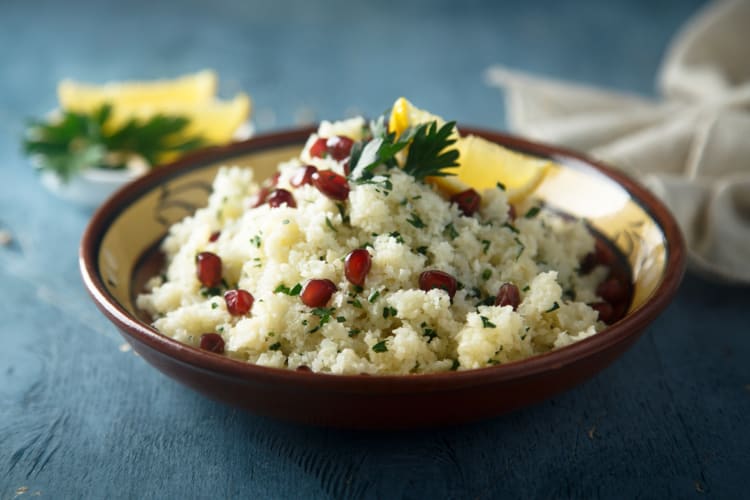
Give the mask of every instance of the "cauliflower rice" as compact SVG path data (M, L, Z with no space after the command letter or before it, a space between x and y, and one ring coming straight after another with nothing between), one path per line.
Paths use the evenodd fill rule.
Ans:
M262 366L293 369L304 366L314 371L341 374L402 374L474 369L519 360L573 343L594 334L605 326L588 304L598 301L595 290L608 272L602 266L582 277L577 272L580 260L594 249L594 239L582 222L568 220L546 210L510 221L506 193L499 188L482 192L481 207L474 216L466 216L432 188L397 168L381 171L367 184L349 180L350 192L347 201L331 200L310 184L292 188L289 181L306 164L344 174L344 160L311 157L309 150L318 137L341 135L360 141L366 122L361 118L332 123L322 122L317 134L312 134L300 156L279 165L277 187L292 191L297 207L261 205L250 209L261 187L255 182L252 169L230 166L219 169L207 206L172 226L161 247L167 258L166 273L149 281L149 292L138 296L137 306L151 315L159 332L196 347L203 333L217 332L225 342L225 355ZM230 315L221 290L206 290L196 277L196 255L206 250L220 256L225 287L248 290L254 297L251 313L240 316ZM325 277L338 287L325 308L308 308L294 292L295 285ZM344 257L353 249L365 247L373 262L362 288L350 284L344 274ZM455 277L460 286L452 300L444 289L421 290L418 283L420 272L439 269ZM498 290L505 282L517 285L522 300L517 308L493 305ZM535 205L532 199L515 208L523 215Z

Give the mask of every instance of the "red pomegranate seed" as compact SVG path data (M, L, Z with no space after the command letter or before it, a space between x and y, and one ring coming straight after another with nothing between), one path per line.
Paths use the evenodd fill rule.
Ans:
M254 297L247 291L243 289L236 289L234 290L229 290L225 292L224 297L228 311L231 315L238 316L244 315L251 311L254 301Z
M223 339L219 334L215 333L206 333L201 335L200 340L200 348L211 352L219 354L223 354L224 352L225 343Z
M325 279L310 279L305 284L301 292L300 297L303 303L309 307L325 307L333 294L337 289L336 285L331 280Z
M428 291L435 288L441 289L446 291L451 299L454 297L457 289L457 282L455 278L449 274L438 270L429 270L421 273L419 277L419 286L421 290Z
M256 208L262 205L266 200L269 194L270 190L268 187L261 187L261 189L254 195L250 199L250 208Z
M600 302L591 304L592 309L596 310L599 314L598 316L600 321L604 322L606 324L611 324L614 320L614 311L612 305L607 302Z
M315 172L317 172L317 168L311 165L303 167L290 179L290 183L293 187L298 188L304 185L308 184L312 184L312 177Z
M508 218L511 222L515 220L517 216L516 211L514 205L510 204L509 203L508 214Z
M462 213L466 216L470 216L477 212L479 208L481 200L479 193L471 188L451 196L450 201L457 204Z
M627 297L627 288L620 280L613 278L609 278L600 284L597 288L596 293L607 302L614 303L624 301Z
M222 262L220 257L211 252L201 252L196 256L197 272L197 277L201 284L207 287L216 287L221 283L222 275Z
M314 186L323 194L329 198L341 201L345 200L348 196L350 188L346 178L330 170L316 171L312 175L312 181Z
M324 157L327 152L327 146L326 148L327 139L323 138L318 138L312 145L310 148L309 153L311 157L317 157L321 158Z
M521 302L519 290L515 284L509 283L504 283L500 288L496 297L495 302L495 306L511 306L514 311L515 311Z
M220 231L216 231L212 233L211 234L209 238L209 242L213 242L217 241L220 236L221 232Z
M348 281L353 284L359 286L364 286L365 279L371 267L371 257L369 252L365 249L360 248L352 251L345 257L344 267L345 275Z
M326 149L330 156L336 160L341 161L349 156L354 142L352 139L344 136L334 136L327 139L326 144Z
M296 203L294 198L292 194L288 191L284 189L276 189L267 197L267 201L268 205L274 208L279 207L284 204L292 208L296 208Z

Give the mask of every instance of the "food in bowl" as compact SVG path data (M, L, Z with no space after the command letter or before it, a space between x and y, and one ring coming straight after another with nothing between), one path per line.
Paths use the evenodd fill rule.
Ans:
M297 157L281 163L275 176L260 183L253 178L254 170L228 166L219 169L207 206L172 226L161 247L168 260L163 274L153 278L136 302L161 333L192 346L264 366L341 374L405 374L474 369L524 359L592 336L625 312L628 300L627 281L603 263L613 262L583 222L547 210L529 195L509 206L507 190L501 182L479 194L470 188L446 196L440 179L460 160L456 125L435 120L412 124L399 130L386 126L383 118L368 125L362 117L338 122L323 122Z

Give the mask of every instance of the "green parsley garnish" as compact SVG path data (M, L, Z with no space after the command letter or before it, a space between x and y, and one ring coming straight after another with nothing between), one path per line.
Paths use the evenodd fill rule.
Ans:
M368 300L371 304L372 303L380 296L380 292L377 290L376 290L372 292L368 298Z
M274 351L276 351L280 349L281 345L280 341L275 343L269 346L269 350Z
M483 316L479 316L482 322L483 328L496 328L496 325L490 321L487 317Z
M427 226L426 225L422 220L416 213L412 212L411 214L411 218L407 218L407 222L409 223L416 228L421 229L419 228L424 228Z
M388 133L385 124L385 117L381 116L376 122L372 122L370 127L373 133L374 138L365 144L361 151L357 148L350 159L350 164L354 165L351 173L357 173L358 177L365 180L372 178L374 168L380 165L390 168L398 166L396 155L409 145L408 153L402 169L419 181L423 181L425 177L454 175L444 169L456 166L459 153L457 149L451 147L456 141L451 136L455 127L455 122L449 122L439 127L436 121L417 125L408 129L398 137L393 133Z
M337 230L333 225L330 219L326 216L325 218L326 226L332 230L334 232L338 232Z
M383 318L394 317L397 315L397 311L394 307L387 306L383 308L383 310L382 314Z
M489 249L491 242L488 240L483 240L481 241L483 248L483 254L486 254Z
M492 270L490 269L486 269L483 271L481 276L484 281L486 281L490 278L492 274Z
M507 222L503 224L503 228L504 227L510 230L514 233L518 234L521 232L515 226Z
M529 209L524 216L525 218L530 219L535 217L540 211L540 207L536 206L534 206Z
M258 248L260 248L262 241L260 237L260 235L255 235L250 239L250 243L254 245Z
M459 236L459 234L455 228L452 223L448 223L444 228L444 232L447 232L447 236L452 240L453 240Z
M284 283L278 285L274 291L274 293L282 293L291 296L298 296L302 289L302 285L299 283L295 284L292 288L287 287Z
M377 343L372 346L372 350L377 353L381 353L389 351L388 350L385 340L384 340Z
M140 157L151 167L156 166L167 153L185 152L204 145L204 139L197 137L182 138L179 133L184 132L190 121L186 118L177 116L156 115L146 120L132 118L115 130L107 130L105 126L112 115L112 105L104 104L89 114L64 111L61 117L52 121L32 120L29 124L23 144L25 154L38 158L40 169L55 172L64 182L88 167L119 169L125 168L127 161L133 157Z
M503 183L499 182L497 182L496 185L496 187L502 191L506 191L506 187Z
M560 308L559 302L555 301L552 307L551 307L547 310L543 312L547 313L552 312Z

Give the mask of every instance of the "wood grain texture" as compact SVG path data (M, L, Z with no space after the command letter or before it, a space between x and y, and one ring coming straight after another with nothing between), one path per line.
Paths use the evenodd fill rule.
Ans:
M218 70L229 92L244 87L257 100L259 128L292 125L300 108L322 117L341 117L351 105L375 115L401 94L461 121L491 128L502 124L500 97L481 82L481 71L495 61L547 74L649 93L661 53L671 34L701 2L574 2L574 6L551 1L510 7L500 2L482 2L458 10L449 2L412 2L393 15L401 3L354 4L335 1L324 10L312 3L288 0L269 3L232 1L68 2L5 0L0 6L0 228L11 232L14 243L0 251L0 498L453 498L738 498L747 495L746 477L750 471L750 331L747 320L750 289L723 287L688 276L674 303L627 354L593 380L550 401L493 420L467 426L402 433L364 433L297 427L253 416L204 399L154 371L123 346L121 338L88 299L78 277L76 247L89 215L47 195L17 149L25 117L39 116L54 106L54 84L66 75L101 81L110 78L173 75L211 65ZM384 68L392 68L389 78L379 77Z

